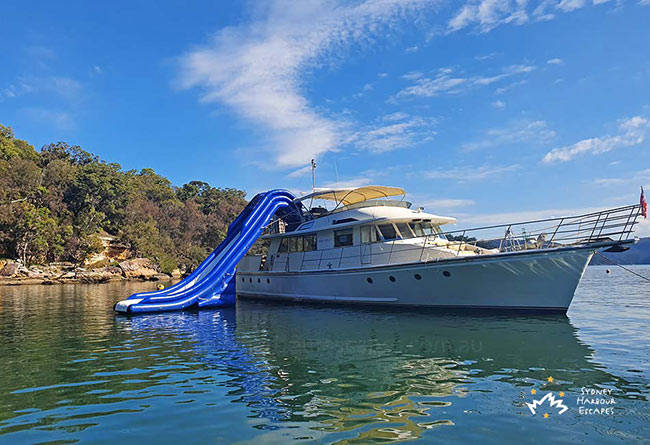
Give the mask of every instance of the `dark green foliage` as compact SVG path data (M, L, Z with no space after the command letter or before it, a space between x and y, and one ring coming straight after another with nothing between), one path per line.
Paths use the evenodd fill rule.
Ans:
M124 172L119 164L108 163L76 146L71 146L63 142L46 145L38 152L26 142L15 138L11 128L0 125L0 254L19 258L28 263L68 260L81 263L91 255L102 250L102 244L97 235L104 231L117 237L119 241L127 244L135 255L148 257L157 262L163 272L169 273L177 267L188 269L196 267L225 236L228 225L246 204L244 192L240 190L215 188L204 182L193 181L176 189L168 179L156 174L152 169Z

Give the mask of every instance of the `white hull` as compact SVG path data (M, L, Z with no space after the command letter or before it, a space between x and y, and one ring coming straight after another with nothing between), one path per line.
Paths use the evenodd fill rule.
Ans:
M453 308L480 308L566 312L573 298L575 290L596 248L578 247L461 258L436 262L423 262L372 267L317 271L292 272L253 271L237 270L237 294L242 297L306 301Z

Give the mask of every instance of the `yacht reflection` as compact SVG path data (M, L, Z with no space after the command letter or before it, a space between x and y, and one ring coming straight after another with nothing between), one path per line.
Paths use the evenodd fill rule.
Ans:
M593 350L578 340L575 329L566 317L522 317L446 315L408 311L402 312L281 304L239 300L236 309L164 314L126 318L119 321L122 327L157 336L166 333L191 339L196 359L229 375L232 401L248 404L252 414L263 422L256 427L272 430L287 421L329 433L344 433L346 440L373 440L396 441L418 438L428 428L453 424L438 407L447 407L472 390L472 384L487 377L527 390L533 385L532 379L543 381L550 375L564 384L556 390L620 381L592 361Z

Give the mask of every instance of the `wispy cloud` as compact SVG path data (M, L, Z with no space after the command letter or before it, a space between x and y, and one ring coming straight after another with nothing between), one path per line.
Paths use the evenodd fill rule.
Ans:
M371 45L374 36L399 27L406 17L434 4L437 0L369 0L347 4L330 1L297 2L286 0L273 0L255 13L255 21L235 27L227 27L216 33L209 45L191 50L180 58L180 87L185 88L200 88L202 102L218 102L231 107L245 119L267 129L273 141L272 153L279 166L294 166L302 164L323 153L337 149L341 142L342 123L311 106L302 89L303 74L316 67L334 61L352 45Z
M547 61L547 64L552 65L562 64L563 62L563 60L559 58L552 58Z
M549 128L547 122L540 120L533 121L529 120L519 120L511 123L505 127L501 128L491 128L486 131L484 137L479 140L466 143L461 146L461 149L465 151L472 151L524 143L529 144L546 144L551 142L556 136L555 131Z
M625 147L639 145L645 141L645 136L650 126L650 122L645 118L640 116L637 116L621 121L618 126L618 134L586 139L581 140L574 144L567 146L556 148L549 152L543 157L542 161L548 164L558 162L564 162L569 161L578 156L588 154L598 154Z
M320 187L325 188L339 188L356 187L360 187L365 185L369 185L372 182L370 178L366 177L358 177L356 178L347 179L340 181L334 181L325 183Z
M453 94L463 92L476 87L487 86L513 76L519 75L532 72L537 67L529 65L512 65L502 69L500 73L489 76L481 75L467 76L462 73L456 73L453 68L443 68L438 70L435 76L431 77L427 77L418 73L408 73L403 77L415 84L400 90L393 98L394 99L411 96L428 97L438 96L444 94Z
M650 184L650 168L638 171L629 173L622 177L610 178L599 178L594 180L593 182L595 185L606 186L624 184L636 184L643 185Z
M74 127L74 120L71 114L65 111L48 109L44 108L33 107L19 110L24 113L32 120L41 124L53 127L58 131L71 131Z
M473 200L467 199L433 199L429 200L425 200L417 204L436 212L436 209L452 209L468 207L475 205L477 203Z
M488 0L476 1L472 0L463 5L460 9L448 23L447 26L449 32L453 32L471 26L475 26L480 32L487 32L502 24L510 23L521 24L526 23L529 19L526 9L527 4L527 0Z
M54 95L70 102L75 102L80 100L83 96L84 87L82 83L72 78L61 76L50 76L44 77L26 76L17 78L16 81L0 91L0 95L6 98L16 98L24 95L37 93Z
M386 115L381 118L381 122L377 125L364 128L352 135L348 142L353 143L360 148L375 153L382 153L399 149L408 148L432 139L436 133L434 129L435 124L435 120L418 117L412 117L405 113L401 112L397 112Z
M510 24L522 25L531 22L550 20L555 19L555 13L568 13L587 6L607 3L609 0L531 0L467 0L457 11L447 23L447 32L452 33L467 28L478 32L485 33L490 31L501 25ZM648 4L650 0L639 0L641 5Z
M432 179L439 179L452 180L463 183L466 182L481 181L498 177L516 171L520 169L520 165L516 164L502 166L489 166L487 165L476 167L471 166L432 170L421 173L425 178Z

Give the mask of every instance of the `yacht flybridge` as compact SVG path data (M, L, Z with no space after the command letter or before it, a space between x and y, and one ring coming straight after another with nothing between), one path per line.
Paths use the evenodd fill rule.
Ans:
M597 250L622 251L631 242L634 225L645 210L642 205L632 205L580 215L469 229L448 229L457 219L414 208L405 199L405 190L396 187L366 186L353 188L319 189L299 198L282 189L257 194L229 227L226 238L196 270L182 281L165 290L135 294L115 305L115 311L131 313L176 310L194 307L212 307L234 304L236 296L266 299L382 305L566 312L589 261ZM268 249L266 254L246 254L259 238Z

